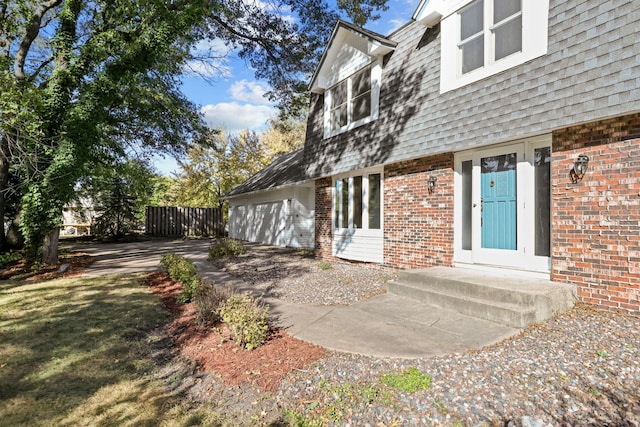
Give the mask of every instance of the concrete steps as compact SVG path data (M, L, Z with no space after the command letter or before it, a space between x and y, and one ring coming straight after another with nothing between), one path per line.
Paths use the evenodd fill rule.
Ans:
M396 280L388 283L388 292L394 294L411 298L426 304L517 328L523 328L529 325L552 317L555 313L563 311L573 306L575 298L575 287L565 284L543 279L458 268L436 267L422 270L410 270L401 272Z

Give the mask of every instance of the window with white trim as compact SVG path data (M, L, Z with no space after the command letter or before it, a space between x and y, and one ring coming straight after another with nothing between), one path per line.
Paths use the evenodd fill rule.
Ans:
M365 124L377 118L378 112L379 84L381 69L379 62L375 62L361 69L329 88L325 93L325 138L336 135Z
M476 0L459 12L460 24L460 40L459 45L461 60L461 73L465 74L483 66L502 59L512 54L522 51L522 5L521 0Z
M334 202L333 200L334 212L333 219L334 229L358 229L381 230L382 200L382 173L369 173L336 179L334 183Z
M443 19L441 26L441 35L442 51L441 93L463 86L516 66L542 55L546 54L548 42L548 22L549 0L463 0L461 7Z
M329 90L331 99L330 116L331 130L332 132L340 130L350 124L371 116L371 65L359 71L336 85Z

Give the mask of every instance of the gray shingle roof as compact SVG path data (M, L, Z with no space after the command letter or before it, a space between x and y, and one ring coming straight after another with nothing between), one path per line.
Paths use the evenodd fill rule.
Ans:
M296 184L301 183L307 180L305 169L302 164L303 154L303 149L281 155L266 167L248 179L243 183L237 186L224 196L228 198L244 194L273 189Z

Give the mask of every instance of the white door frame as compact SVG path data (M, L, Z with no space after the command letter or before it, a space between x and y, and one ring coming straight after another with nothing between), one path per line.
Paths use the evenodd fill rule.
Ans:
M458 266L472 266L476 268L503 268L540 273L548 277L550 270L550 257L535 256L535 191L534 151L539 148L551 146L551 134L521 140L457 153L454 157L455 178L454 183L454 264ZM486 249L481 247L481 215L480 158L505 154L517 152L516 186L517 192L517 250ZM471 249L462 249L463 212L462 166L467 160L472 162L471 228L472 232Z

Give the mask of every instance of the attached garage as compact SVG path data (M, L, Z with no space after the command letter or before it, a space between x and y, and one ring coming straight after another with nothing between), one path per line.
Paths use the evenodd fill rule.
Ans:
M278 246L313 249L314 245L315 188L313 180L304 180L302 171L300 167L302 150L280 156L270 165L244 183L234 188L226 197L229 203L229 236L236 239Z

